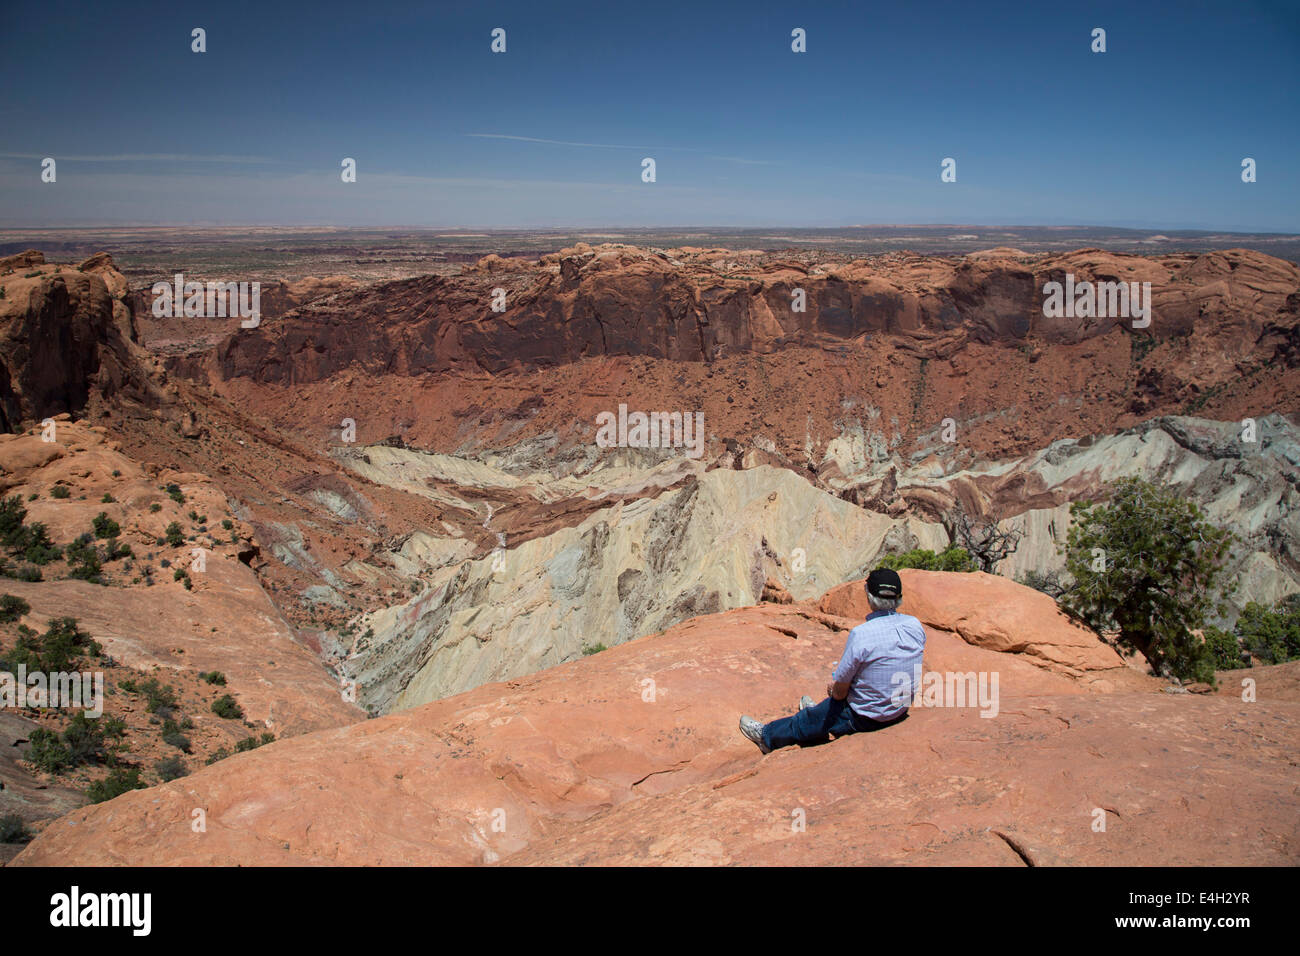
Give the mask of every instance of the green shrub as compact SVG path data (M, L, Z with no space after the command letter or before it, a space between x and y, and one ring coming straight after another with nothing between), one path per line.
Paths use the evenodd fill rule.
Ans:
M181 546L184 542L184 534L178 522L170 522L165 530L165 540L167 544L173 547Z
M958 547L952 546L939 553L926 549L917 549L900 554L887 556L879 560L878 566L898 570L908 568L934 571L973 572L979 569L967 551Z
M111 561L132 556L133 552L129 545L121 543L115 538L110 538L106 543L106 550L104 556L104 561Z
M0 599L0 622L10 623L30 612L30 604L21 598L10 594L4 594Z
M238 703L231 695L228 694L221 697L212 703L211 708L212 712L225 719L239 719L244 716L244 712Z
M33 837L24 820L15 813L0 816L0 843L9 844L25 843L30 841Z
M1130 336L1131 352L1131 361L1135 363L1140 363L1151 350L1155 348L1158 343L1154 336L1146 335L1135 335Z
M162 717L168 717L177 704L177 700L174 688L170 685L164 685L155 677L149 677L127 687L125 680L118 685L125 689L146 696L146 709L148 713L155 713Z
M1237 621L1236 630L1246 649L1257 662L1265 664L1279 664L1300 658L1300 594L1292 594L1280 600L1269 610L1254 602L1248 604Z
M1247 667L1246 655L1236 635L1225 631L1216 626L1209 626L1204 629L1205 646L1215 670L1229 670Z
M101 575L102 569L102 559L89 534L83 534L65 548L65 554L69 568L68 573L70 577L100 584L104 583Z
M184 504L186 499L179 486L174 483L169 483L165 489L171 499L180 504Z
M15 667L20 663L30 671L43 671L47 673L72 670L75 663L83 653L91 657L99 657L103 648L79 628L75 618L63 617L50 620L44 633L39 636L31 629L21 625L17 643L7 656L7 661Z
M57 499L67 499L70 495L70 489L64 485L57 484L52 487L50 493L52 498Z
M1225 670L1257 665L1279 664L1300 658L1300 594L1294 594L1281 599L1270 609L1255 602L1248 603L1239 616L1233 633L1229 634L1216 627L1205 628L1207 648L1214 658L1216 669Z
M20 496L15 495L0 500L0 545L12 550L25 540L22 536L24 522L27 512L21 501Z
M178 755L172 755L155 763L155 769L161 781L165 783L187 775L189 771L183 759Z
M109 493L106 492L101 499L101 503L114 503L116 499Z
M105 512L101 512L91 521L95 536L100 539L115 538L121 533L120 525L109 517Z
M185 736L174 720L168 719L163 722L162 735L162 740L167 744L186 753L192 753L192 743L189 737Z
M35 565L45 565L59 558L63 550L49 539L44 523L37 522L27 527L27 541L22 553L25 560Z
M226 677L223 672L215 671L209 672L200 672L199 678L213 685L225 686L227 682Z
M87 717L83 711L77 711L61 734L45 728L37 728L31 732L26 759L41 770L51 773L58 773L86 763L111 763L121 748L121 742L125 735L125 724L121 719L105 716L97 719Z
M235 753L247 752L275 741L275 735L271 732L263 732L260 737L254 736L250 736L238 741L235 747Z
M589 656L608 649L603 643L596 643L598 644L584 647L583 652L584 656Z
M61 735L71 757L74 766L84 763L99 763L112 762L120 748L120 743L125 736L125 724L120 718L105 716L90 718L82 711L77 711Z
M20 556L32 564L43 565L60 557L60 549L51 542L44 524L37 522L29 526L24 524L27 512L18 494L0 501L0 543L11 555Z
M119 768L113 770L104 780L96 782L90 785L85 792L92 804L104 802L134 789L143 789L147 786L140 779L140 771L134 768L128 769Z
M23 557L27 561L36 565L43 565L60 557L60 549L51 542L44 524L38 522L28 526L24 524L27 513L19 495L14 495L0 501L0 543L11 555Z
M229 519L222 519L221 525L223 529L229 531L233 529L233 522Z
M43 728L37 728L31 732L25 759L40 770L49 773L58 773L72 766L72 759L69 751L56 732Z

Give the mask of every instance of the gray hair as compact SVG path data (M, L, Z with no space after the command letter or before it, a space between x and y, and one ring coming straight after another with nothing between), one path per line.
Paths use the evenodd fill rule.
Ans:
M882 597L871 594L868 590L867 595L869 603L873 611L893 611L897 609L901 602L901 597Z

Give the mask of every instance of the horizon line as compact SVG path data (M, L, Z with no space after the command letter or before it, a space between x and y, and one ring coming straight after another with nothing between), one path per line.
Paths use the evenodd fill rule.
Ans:
M136 222L132 223L101 223L53 226L11 225L0 224L0 232L32 232L53 233L62 231L175 229L212 230L240 230L293 229L311 231L400 230L455 233L490 232L571 233L577 231L663 232L684 231L723 232L792 231L813 232L928 228L935 229L1113 230L1130 232L1191 233L1210 235L1270 236L1300 238L1300 232L1161 226L1134 226L1076 223L1038 224L925 222L824 225L769 224L752 226L687 224L657 226L635 225L579 224L537 226L517 225L423 225L392 223L337 225L301 223L161 223Z

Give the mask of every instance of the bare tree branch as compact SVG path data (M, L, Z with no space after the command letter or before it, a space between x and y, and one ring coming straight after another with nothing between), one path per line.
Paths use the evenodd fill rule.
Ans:
M984 518L973 518L962 509L958 508L944 516L943 522L952 542L967 551L985 572L992 573L997 564L1016 551L1025 532L1022 526L1015 526L1005 529L1000 528L997 522Z

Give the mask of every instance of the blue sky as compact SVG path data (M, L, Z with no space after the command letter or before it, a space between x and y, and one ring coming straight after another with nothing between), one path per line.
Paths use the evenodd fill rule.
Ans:
M1300 6L1295 3L748 3L666 2L376 3L40 4L9 7L1 36L0 226L15 227L149 223L469 226L827 226L890 223L1071 224L1300 232ZM57 183L40 182L40 159L57 159ZM507 29L507 53L489 52L492 28ZM358 182L339 181L343 157L357 159ZM207 53L191 53L190 30L207 29ZM1258 161L1258 182L1241 183L1242 158ZM957 183L939 181L944 157L957 159ZM1091 53L1091 30L1107 30L1107 53ZM641 160L655 158L658 182L641 183ZM790 52L794 27L807 30L807 53Z

